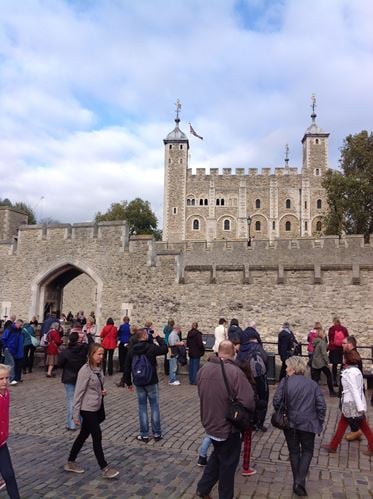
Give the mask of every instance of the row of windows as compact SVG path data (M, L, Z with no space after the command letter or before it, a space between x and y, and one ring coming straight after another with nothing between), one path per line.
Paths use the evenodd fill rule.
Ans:
M223 221L223 230L228 231L232 230L231 229L231 222L228 218ZM192 224L193 230L200 230L200 222L198 219L194 219ZM256 220L255 225L255 231L259 232L260 230L261 232L261 222ZM322 228L322 224L321 221L317 221L316 226L316 231L321 232ZM285 231L291 231L291 223L290 221L286 221L285 226ZM305 229L307 232L308 228L308 224L306 220L305 225ZM275 221L273 221L272 224L272 229L275 230Z
M171 144L169 144L169 148L170 150L173 149L173 145ZM180 144L179 147L180 150L184 149L183 148L183 144ZM175 147L176 148L177 148L176 144Z
M208 199L201 199L197 200L194 198L187 198L187 206L195 206L196 204L202 206L207 206L208 204ZM224 206L225 202L224 198L217 198L216 201L216 206ZM291 204L292 204L290 199L286 199L285 204L285 208L287 209L291 209ZM260 210L261 206L261 201L260 199L256 199L255 204L255 208ZM316 204L317 209L321 209L322 207L322 201L321 199L317 199ZM307 209L307 201L305 201L305 209Z

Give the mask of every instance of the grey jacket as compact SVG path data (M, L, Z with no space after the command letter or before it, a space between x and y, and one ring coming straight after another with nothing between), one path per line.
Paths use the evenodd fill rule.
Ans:
M314 350L312 360L312 368L316 369L320 369L329 365L329 360L327 350L327 344L326 339L322 339L318 337L313 340Z
M285 379L288 379L287 388L288 414L290 427L300 430L320 434L325 419L326 407L325 401L319 386L313 380L306 378L302 375L295 375L295 374L282 379L273 397L273 405L276 410L280 407L285 385Z
M83 365L79 371L75 388L73 406L73 418L78 419L80 415L80 410L95 412L100 409L102 401L102 387L99 378L96 373L97 371L100 375L102 383L104 383L104 378L103 371L98 369L94 371L88 364Z
M229 398L223 376L219 358L215 357L210 357L209 361L198 371L197 378L198 391L200 399L200 407L201 421L207 434L222 439L227 439L231 433L237 431L226 418L226 415L229 403ZM249 410L254 411L255 406L254 395L254 391L242 370L236 365L234 359L225 359L224 364L227 379L233 396Z

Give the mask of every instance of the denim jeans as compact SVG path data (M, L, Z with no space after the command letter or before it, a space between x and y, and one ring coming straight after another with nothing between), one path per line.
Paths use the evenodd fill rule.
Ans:
M8 448L6 443L0 447L0 473L2 477L6 483L6 487L8 494L11 499L20 499L20 497L14 472Z
M155 384L149 385L141 387L136 385L137 398L138 400L138 411L140 426L140 435L143 437L149 437L149 427L147 405L147 401L149 400L151 415L151 423L153 436L161 436L161 429L159 405L159 388L157 383Z
M197 373L199 369L200 365L200 358L198 357L196 358L190 358L189 361L189 380L190 384L195 385L196 383L196 379Z
M177 357L171 357L169 360L169 381L170 383L175 381L176 380L177 364Z
M205 436L203 440L199 451L199 455L207 458L207 455L208 449L212 442L211 438L207 436Z
M307 431L292 429L286 429L284 432L285 437L289 451L290 460L293 476L294 486L299 484L303 487L305 487L306 476L313 456L314 446L315 434Z
M13 356L10 352L8 348L5 348L4 351L4 363L10 367L9 378L9 382L11 382L15 380L15 361Z
M67 414L66 427L70 429L76 429L76 426L72 419L73 413L73 402L75 389L75 385L65 383L64 385L66 393L67 407Z

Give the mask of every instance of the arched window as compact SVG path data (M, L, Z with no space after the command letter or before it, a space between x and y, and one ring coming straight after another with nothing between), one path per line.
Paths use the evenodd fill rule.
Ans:
M318 176L320 175L320 171L319 168L316 168L315 171L315 175Z
M189 199L187 199L187 206L190 206L191 204L191 200Z
M200 226L199 221L198 219L194 219L193 222L193 230L199 230Z
M181 157L179 162L180 162L181 165L183 163L183 159Z
M172 148L172 144L170 144L169 147L170 151Z
M319 140L317 137L315 140L316 145L317 144L319 144Z
M181 143L180 145L180 150L184 149L183 148L183 145Z
M272 223L272 230L275 230L276 226L276 222L274 220Z
M216 199L216 205L219 206L220 204L220 199Z
M191 205L194 206L195 206L195 201L194 197L191 201Z
M208 203L208 199L204 199L204 205L206 205L207 207Z
M261 223L260 221L256 221L255 225L255 229L256 231L260 231L261 229Z
M286 199L285 205L286 207L286 209L290 209L291 207L291 201L290 199Z
M255 204L256 209L260 209L261 205L261 203L260 199L256 199Z
M319 199L317 201L317 209L321 209L322 207L322 201L323 200Z
M220 202L221 206L224 206L225 202L224 199L221 199Z
M322 229L322 225L321 221L317 221L316 226L316 231L321 232Z
M202 206L203 206L203 199L200 199L199 201L199 205Z
M291 225L290 221L287 221L285 224L285 230L287 231L291 231Z
M229 219L225 219L224 222L224 229L225 231L229 231L230 229L230 221Z

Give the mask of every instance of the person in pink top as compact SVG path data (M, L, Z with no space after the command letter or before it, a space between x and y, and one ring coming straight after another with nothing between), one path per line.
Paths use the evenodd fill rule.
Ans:
M8 365L0 364L0 472L5 482L8 494L11 499L19 499L20 497L16 480L7 444L9 433L9 418L10 396L7 386L8 386L10 369Z
M117 340L118 334L117 329L112 318L108 318L104 327L100 333L101 340L101 344L104 349L103 370L105 376L106 372L106 364L108 369L108 374L110 377L113 373L113 357L114 351L117 346Z

